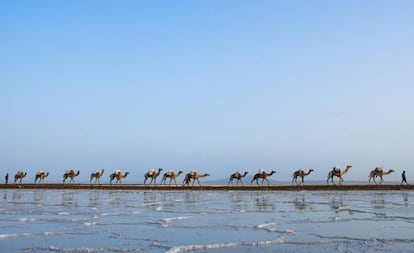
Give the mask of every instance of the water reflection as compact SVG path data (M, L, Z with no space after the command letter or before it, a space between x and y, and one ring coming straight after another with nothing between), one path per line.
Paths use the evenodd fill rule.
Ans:
M307 205L305 199L305 193L300 193L302 194L296 193L298 194L295 194L293 201L295 209L301 211L306 210Z
M101 205L100 196L100 191L90 191L89 194L89 205L92 207L97 207Z
M255 206L257 207L257 210L261 211L265 211L274 210L276 209L272 203L272 202L269 201L269 197L266 193L266 195L262 195L261 193L257 193L256 197L254 199Z
M185 194L185 201L187 205L195 205L199 203L199 195L200 197L199 193L198 193L191 191L186 191Z
M247 204L245 200L244 199L246 195L246 193L244 192L230 192L229 195L230 202L233 208L233 209L238 211L247 209Z
M344 211L348 211L348 212L351 216L353 213L351 209L349 207L344 201L344 194L342 193L340 194L338 194L332 197L330 201L330 205L331 209L335 211L337 214Z
M144 205L150 209L154 211L159 211L161 209L160 205L161 204L157 202L156 199L157 192L152 192L152 191L150 192L144 192Z
M40 190L41 191L38 191L37 190L33 192L33 201L36 203L41 203L39 204L43 203L44 197L44 191Z
M404 206L407 207L408 207L408 194L409 193L405 192L401 195L403 196Z
M383 193L374 193L376 194L371 194L371 203L373 208L376 209L383 209L385 206L385 201L384 197L385 197Z
M68 207L74 207L76 205L75 198L75 192L73 191L64 191L62 195L62 205Z
M110 203L113 207L117 208L121 207L122 201L121 196L121 192L119 191L109 191L109 199Z
M19 204L21 201L22 196L20 191L15 191L14 193L13 191L12 200L14 204Z
M176 200L177 193L173 192L163 192L162 195L162 199L163 205L167 208L175 209L173 208L175 208L177 199Z

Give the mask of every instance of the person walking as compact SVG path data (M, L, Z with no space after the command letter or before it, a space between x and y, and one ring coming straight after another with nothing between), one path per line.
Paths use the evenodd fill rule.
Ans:
M5 184L8 184L9 174L7 173L5 177Z
M403 182L404 183L408 185L406 178L406 176L405 172L406 174L405 169L402 173L401 177L402 176L401 186L402 184L403 186Z

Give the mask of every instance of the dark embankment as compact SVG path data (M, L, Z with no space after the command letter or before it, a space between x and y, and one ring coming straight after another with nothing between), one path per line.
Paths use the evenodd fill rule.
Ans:
M403 185L405 186L388 184L380 185L357 185L359 184L351 185L306 185L302 186L281 185L259 186L231 186L219 185L187 186L177 186L155 185L129 184L116 185L102 184L57 184L49 183L51 184L44 183L46 184L16 184L0 185L0 189L65 189L88 190L119 190L156 191L167 191L171 190L178 191L305 191L365 191L373 191L396 190L394 191L403 190L414 190L414 185Z

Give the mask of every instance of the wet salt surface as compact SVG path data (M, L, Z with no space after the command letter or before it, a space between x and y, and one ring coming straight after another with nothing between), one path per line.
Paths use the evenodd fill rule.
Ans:
M414 241L414 192L409 191L369 192L220 192L187 191L155 192L59 190L9 190L0 190L0 252L198 252L381 252L411 252Z

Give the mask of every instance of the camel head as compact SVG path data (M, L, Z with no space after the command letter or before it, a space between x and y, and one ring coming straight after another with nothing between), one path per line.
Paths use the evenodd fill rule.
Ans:
M248 173L249 172L244 172L243 177L245 177Z
M75 175L76 176L78 176L80 173L79 169Z
M131 173L129 172L125 172L124 177L125 177L129 176L127 175Z
M177 175L179 175L183 173L182 169L181 171L180 169Z
M309 172L310 173L314 171L313 169L310 169Z
M272 170L270 174L271 175L275 174L277 172L273 170Z
M347 165L346 168L343 173L345 173L343 174L347 173L350 168L352 168L352 166L351 165Z
M45 177L48 177L49 173L48 171L45 175Z

